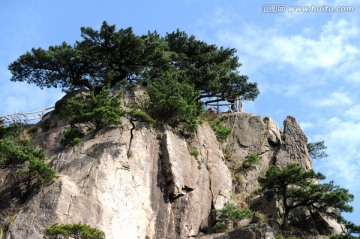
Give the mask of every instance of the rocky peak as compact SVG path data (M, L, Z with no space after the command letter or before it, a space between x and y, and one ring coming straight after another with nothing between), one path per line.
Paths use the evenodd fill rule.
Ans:
M218 142L212 129L206 123L200 124L194 137L186 137L167 126L156 129L140 122L135 123L135 127L125 118L121 126L105 128L95 133L88 134L74 147L63 147L60 143L63 134L70 126L59 118L57 110L45 116L37 126L37 130L34 135L34 144L44 148L51 163L58 173L58 178L39 192L28 197L25 203L18 203L15 215L11 204L4 204L2 216L6 218L11 214L12 220L1 239L41 239L45 228L54 223L68 224L81 222L97 228L105 232L107 239L136 238L142 239L185 238L225 238L229 239L236 238L256 239L261 238L275 239L280 210L276 202L267 202L262 196L257 194L259 176L264 175L271 165L285 166L290 163L298 163L307 169L311 169L311 161L306 147L307 139L294 118L290 116L284 121L284 132L280 131L276 122L269 117L262 117L249 113L230 113L220 115L220 120L233 130L225 144ZM252 208L254 212L254 218L241 224L241 228L225 233L205 235L214 224L213 209L222 209L225 203L230 201ZM10 192L14 184L14 178L9 176L9 170L0 169L0 192ZM144 94L140 92L125 95L124 107L143 102ZM14 200L15 195L1 194L0 200ZM244 163L252 155L256 155L260 162ZM331 231L339 230L336 225L331 227L323 219L322 223ZM261 221L258 212L273 220ZM0 225L4 225L5 219L0 219ZM315 234L322 234L313 228Z
M275 164L280 167L284 167L290 163L297 163L301 165L305 169L312 169L312 162L308 152L307 145L307 138L297 123L295 118L289 115L284 122L284 130L282 134L282 138L283 142L281 145L280 150L277 152Z

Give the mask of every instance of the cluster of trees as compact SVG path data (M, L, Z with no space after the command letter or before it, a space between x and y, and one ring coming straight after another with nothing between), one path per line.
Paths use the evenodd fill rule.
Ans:
M8 66L12 74L11 81L22 81L35 84L41 88L52 87L60 87L66 92L82 89L87 89L98 95L105 85L110 89L120 85L125 86L140 84L147 86L150 99L150 106L149 111L152 117L159 121L174 124L184 121L190 125L196 124L197 117L200 113L202 102L222 101L239 97L243 100L254 100L259 93L256 83L249 82L248 77L239 73L238 69L241 65L234 49L221 47L204 42L179 30L161 36L155 31L139 36L134 33L131 28L116 30L115 26L109 25L104 21L100 31L85 27L81 28L82 40L70 45L64 42L60 45L51 46L47 49L37 48L23 54L15 61Z
M116 30L115 26L110 26L105 21L99 31L85 27L81 28L82 40L72 45L65 43L55 46L50 46L47 50L40 48L34 48L9 65L12 76L11 81L22 81L33 83L42 88L47 87L60 87L67 92L83 88L98 92L106 85L113 87L119 84L125 85L151 82L156 79L170 78L179 82L191 85L196 93L193 97L197 100L216 96L220 100L233 99L238 96L245 100L254 100L259 94L256 83L248 83L248 77L240 74L237 69L241 66L235 49L219 47L198 40L193 36L188 36L185 32L178 30L171 33L167 33L165 37L160 36L156 31L140 36L135 35L131 28Z

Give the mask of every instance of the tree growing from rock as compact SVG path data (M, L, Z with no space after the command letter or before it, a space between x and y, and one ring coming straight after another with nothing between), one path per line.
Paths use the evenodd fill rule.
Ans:
M69 122L74 126L80 123L84 123L93 130L97 130L104 126L113 125L119 125L123 122L119 118L125 113L120 109L120 100L119 96L112 96L110 90L104 87L97 95L92 92L88 98L80 96L73 98L68 100L66 105L63 107L61 112L64 117L69 117L71 121Z
M265 195L270 199L276 199L281 201L283 208L282 228L287 229L289 215L292 210L298 208L305 208L311 211L316 211L324 214L338 220L341 220L340 212L352 212L353 208L348 203L354 199L353 195L347 192L349 191L336 185L332 182L321 184L318 182L326 177L320 173L316 173L312 170L306 171L298 164L291 164L283 168L280 168L273 166L267 171L265 177L259 178L259 182Z
M308 152L311 158L314 159L319 159L324 158L328 156L326 152L325 151L327 147L326 146L323 140L318 142L310 143L307 144Z
M25 139L24 135L24 129L22 124L15 124L8 126L0 126L0 168L4 168L12 166L16 166L19 168L16 172L27 177L27 186L29 189L32 187L40 186L51 181L55 177L56 173L54 169L49 165L45 162L46 158L44 150L35 148L31 144L29 140Z
M174 80L191 85L196 93L196 100L209 99L209 97L216 97L215 101L219 101L239 97L244 100L254 100L259 93L256 83L248 82L248 77L240 74L238 69L241 65L234 49L221 47L201 41L179 30L169 33L164 38L155 32L139 36L134 33L131 28L116 30L115 26L111 26L104 22L100 31L85 27L81 28L82 40L76 42L72 45L64 42L60 45L51 46L47 49L34 48L22 55L15 61L8 66L12 76L11 80L35 84L41 88L60 87L66 92L84 88L99 93L104 86L129 85L141 83L146 84L156 79L165 79L170 72Z
M105 239L105 233L97 229L84 224L79 223L77 224L54 224L45 229L45 234L43 238L46 239L71 239L69 238L76 239Z
M186 83L181 83L173 79L171 75L170 75L163 79L158 79L148 84L147 91L149 95L150 101L149 107L149 111L152 117L162 123L166 123L172 125L176 125L181 122L185 123L188 127L192 128L196 123L197 117L199 114L201 107L196 101L196 95L192 86Z

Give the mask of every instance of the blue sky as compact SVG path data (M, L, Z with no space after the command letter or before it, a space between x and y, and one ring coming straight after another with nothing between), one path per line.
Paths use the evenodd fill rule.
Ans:
M337 184L347 188L355 195L354 213L347 215L348 219L360 225L360 187L358 174L360 170L360 72L360 5L354 0L343 1L309 0L300 1L292 0L271 1L267 0L226 1L206 0L183 0L173 1L157 0L151 1L97 0L64 0L60 1L40 0L0 0L0 100L2 104L0 108L0 115L20 111L32 111L52 106L64 94L58 89L49 89L41 90L34 86L23 83L10 82L10 73L7 69L8 65L33 47L46 47L59 44L65 41L71 44L80 39L80 27L84 26L98 29L104 20L121 28L132 27L136 34L145 34L149 30L156 30L163 35L178 28L196 36L201 40L221 46L237 48L242 65L240 72L249 76L250 80L258 83L261 93L256 102L244 103L244 111L274 118L280 126L287 115L294 115L311 142L325 140L329 157L313 163L315 168ZM325 6L330 7L347 6L354 7L354 12L289 12L292 6ZM283 12L273 13L265 12L274 2L286 7Z

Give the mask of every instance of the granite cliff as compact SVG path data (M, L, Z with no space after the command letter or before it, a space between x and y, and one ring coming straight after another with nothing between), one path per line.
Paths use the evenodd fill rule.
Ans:
M0 169L0 194L2 238L11 239L41 239L45 228L53 223L84 223L104 231L107 239L115 239L128 238L132 239L195 238L209 239L242 238L246 239L275 238L279 233L279 215L282 211L276 202L268 202L258 191L257 177L265 174L270 165L285 166L291 163L298 163L305 169L312 169L312 163L306 147L307 139L294 118L290 116L285 119L283 132L270 117L262 117L249 113L228 113L220 115L221 121L233 130L226 143L219 143L211 127L206 123L200 124L194 136L186 136L167 126L155 128L141 122L133 124L124 118L122 126L104 128L97 132L87 134L80 143L72 147L63 147L60 143L63 133L71 126L65 121L60 119L55 110L44 117L32 131L32 143L38 147L44 148L50 163L57 171L57 179L37 191L27 194L23 192L23 186L15 181L14 169ZM254 214L250 219L241 221L239 225L228 225L228 232L210 234L210 229L215 221L212 210L223 208L225 203L231 201L242 207L250 207ZM302 221L298 227L305 232L303 238L325 238L332 233L341 231L341 226L335 222L317 215L316 223L309 222L307 212L297 212ZM260 163L243 167L243 161L251 154L259 155Z

